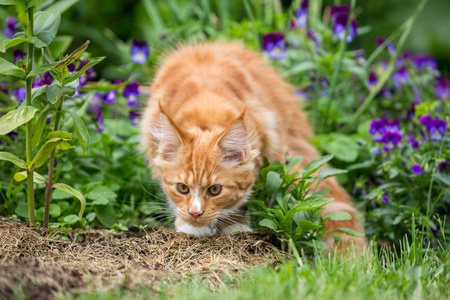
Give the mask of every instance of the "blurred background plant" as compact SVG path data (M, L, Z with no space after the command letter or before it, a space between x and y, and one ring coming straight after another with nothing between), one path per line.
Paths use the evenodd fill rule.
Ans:
M123 230L145 223L157 225L171 221L165 208L162 194L149 176L139 146L138 132L135 126L149 93L142 86L150 82L160 60L176 45L209 40L242 40L250 47L260 52L297 88L296 92L316 129L317 135L313 142L323 153L334 155L332 165L349 172L338 176L365 215L368 236L395 243L406 234L410 234L412 212L418 213L417 226L426 241L425 246L433 246L437 241L439 228L443 227L448 237L449 226L441 225L449 211L450 195L449 139L448 126L450 87L449 79L450 47L446 30L450 25L446 13L450 8L447 0L366 1L276 1L244 0L152 1L58 1L63 16L59 36L54 43L63 49L70 49L88 39L92 41L89 50L92 56L107 55L106 59L92 71L92 81L83 85L73 103L88 110L83 116L91 136L90 150L85 157L79 147L57 158L56 178L63 178L87 197L86 217L82 220L67 217L76 213L79 203L66 201L71 196L59 191L54 193L51 214L53 226L64 228L102 226ZM24 190L10 179L13 171L0 161L0 196L5 200L0 206L0 214L27 217ZM1 108L3 113L16 106L21 96L18 83L5 81L1 100L8 105ZM14 135L0 139L0 148L22 154L24 140ZM16 27L10 19L16 12L10 8L0 7L0 16L6 37ZM43 198L37 196L37 220L40 220ZM46 0L39 7L55 4L53 0ZM12 61L14 53L10 51L3 56Z

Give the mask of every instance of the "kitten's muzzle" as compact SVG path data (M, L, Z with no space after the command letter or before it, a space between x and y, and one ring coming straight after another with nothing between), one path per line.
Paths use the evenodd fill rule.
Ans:
M201 212L193 212L189 211L190 214L195 218L197 218L201 216L202 214L203 216L203 212L199 211Z

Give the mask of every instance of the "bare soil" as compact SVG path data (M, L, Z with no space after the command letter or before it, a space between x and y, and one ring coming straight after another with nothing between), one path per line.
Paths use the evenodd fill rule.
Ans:
M36 229L18 221L4 219L0 221L0 299L9 299L16 295L22 295L30 299L52 299L67 293L74 294L91 289L107 290L120 286L128 288L144 285L157 292L160 288L161 280L171 281L197 274L204 276L212 287L218 284L223 276L234 277L238 271L250 269L258 265L277 265L286 254L281 252L273 245L270 236L258 233L238 233L229 235L199 238L180 233L170 228L161 228L154 231L140 233L124 232L113 233L108 230L73 231L68 234L71 241L58 240L50 236L43 236Z

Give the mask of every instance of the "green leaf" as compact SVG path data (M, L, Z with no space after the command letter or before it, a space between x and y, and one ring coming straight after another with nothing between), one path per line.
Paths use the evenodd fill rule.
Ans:
M61 207L60 209L59 205L55 204L50 204L49 209L49 214L50 214L52 218L56 218L60 216L61 214Z
M53 110L53 108L49 108L51 107L47 108L43 111L42 112L36 124L32 139L32 148L33 150L36 148L40 141L44 126L45 126L47 119L47 117L51 110Z
M65 139L70 140L72 138L72 134L64 131L52 131L47 134L46 139L57 138Z
M86 194L86 198L93 200L104 199L115 199L117 196L117 194L110 189L108 187L99 185L99 186L94 187L90 192Z
M85 154L86 154L89 146L90 140L89 134L87 129L84 123L81 119L77 114L70 111L64 110L63 111L68 113L72 116L74 123L77 136L79 142Z
M303 160L303 157L301 156L292 156L294 157L289 157L289 162L286 167L286 171L289 172Z
M116 214L112 206L110 205L98 205L96 206L95 207L95 212L97 217L101 224L102 224L106 227L111 228L117 222L116 219Z
M82 218L83 213L85 209L86 203L86 201L82 194L78 191L71 187L62 183L56 183L52 185L54 186L53 187L64 192L68 193L72 195L80 201L81 205L79 213L79 217Z
M29 218L28 213L28 205L26 201L19 201L19 202L15 210L15 212L17 215L27 219Z
M91 61L84 66L80 70L75 73L73 73L66 78L65 80L65 84L67 84L77 79L84 74L86 70L97 64L102 61L105 57L98 57L91 60Z
M57 200L72 198L72 195L65 192L61 190L54 190L52 193L52 199Z
M296 65L284 72L283 73L284 76L288 76L300 74L316 68L316 66L313 62L307 61L306 61Z
M21 125L31 120L34 116L38 110L38 109L32 106L28 106L24 105L15 110L9 112L4 116L0 120L0 135L4 135L12 131Z
M92 205L105 205L109 204L109 200L104 198L102 199L98 199L92 202Z
M65 141L61 138L52 138L46 142L41 148L32 161L29 165L29 167L39 168L43 165L51 153L61 141Z
M299 203L295 209L296 211L307 210L311 210L320 208L326 204L331 202L335 199L333 198L318 198L320 199L315 199L303 201Z
M61 87L58 81L55 81L52 85L48 86L47 85L47 90L46 90L49 101L53 104L54 104L64 95L74 95L77 89L79 83L78 80L75 81L63 87Z
M443 173L441 173L435 172L433 176L439 181L444 184L450 187L450 176Z
M44 96L46 91L47 85L45 85L40 87L32 89L31 96L31 100L33 107L38 101L41 102L46 102L47 98L48 97Z
M96 215L95 212L90 212L90 213L86 215L85 219L89 222L91 222L95 219Z
M21 159L13 154L8 152L0 152L0 160L5 160L11 162L17 166L24 169L26 168L26 162Z
M269 193L272 194L276 193L276 192L279 188L281 185L283 181L280 177L280 174L277 173L273 171L271 171L267 174L266 183L266 188Z
M298 226L296 230L296 233L299 233L299 227L303 232L307 231L317 229L321 227L323 227L322 226L315 224L310 221L306 220L303 220L298 223Z
M66 151L64 150L68 150L76 148L76 147L69 144L68 142L63 141L57 145L56 148L56 149Z
M27 78L29 77L36 76L42 74L43 74L48 71L53 69L57 66L59 62L55 62L53 63L42 65L33 69L28 75Z
M41 41L45 45L43 46L47 46L52 42L55 37L60 25L61 17L59 12L51 12L41 11L34 14L34 33L35 37ZM35 44L38 48L42 48L37 45Z
M347 212L341 211L339 212L335 212L330 214L325 217L325 220L329 220L328 219L336 221L342 221L351 220L352 218L350 214Z
M339 175L348 173L347 172L347 170L332 168L328 169L325 169L319 170L318 174L320 179L322 180L329 177Z
M278 227L275 222L269 219L265 218L266 219L261 220L259 223L260 226L269 228L275 231L277 231Z
M360 237L364 237L365 235L348 228L340 228L336 231L344 233L351 236Z
M68 223L69 224L73 224L81 220L82 219L78 216L74 214L70 214L72 215L69 215L64 218L64 222Z
M66 0L62 1L57 1L53 4L45 9L46 11L51 12L58 12L61 14L62 14L68 9L78 2L80 0Z
M36 172L34 172L33 175L33 182L37 184L46 184L46 180L41 175ZM18 182L22 181L28 177L27 171L21 171L23 172L19 172L14 175L14 180L16 180Z
M20 5L26 7L27 3L26 0L0 0L0 5Z
M69 65L75 61L86 49L90 43L90 42L88 39L87 41L74 51L67 57L60 62L57 67L58 68L65 67Z
M304 171L306 172L305 176L311 175L333 158L333 155L327 155L312 161L305 166Z
M27 0L28 4L27 3L27 8L29 8L39 4L42 2L46 1L44 0Z
M338 159L345 162L354 162L357 158L359 154L358 149L359 148L354 138L343 134L337 133L334 133L323 136L323 139L321 143L321 148L327 152L333 155Z
M25 42L29 42L27 38L19 37L20 38L6 39L2 40L0 43L0 52L4 53L7 49L21 44Z
M2 58L0 58L0 74L8 76L12 76L17 77L21 79L25 79L26 75L24 71L16 66L15 64L9 62Z

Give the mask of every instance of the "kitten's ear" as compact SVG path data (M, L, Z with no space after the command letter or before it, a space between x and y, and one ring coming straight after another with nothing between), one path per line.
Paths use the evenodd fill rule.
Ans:
M219 147L221 148L224 154L222 161L226 164L233 166L240 165L245 159L247 154L248 148L248 136L246 127L244 122L241 118L228 128L220 138L218 142Z

